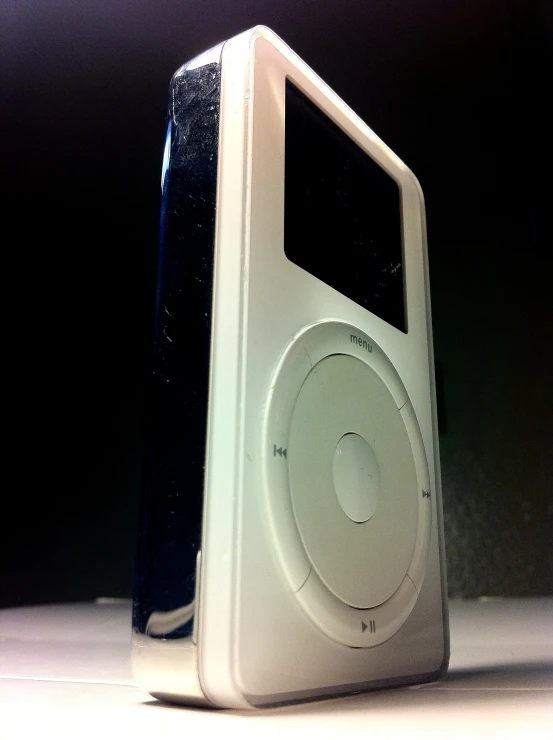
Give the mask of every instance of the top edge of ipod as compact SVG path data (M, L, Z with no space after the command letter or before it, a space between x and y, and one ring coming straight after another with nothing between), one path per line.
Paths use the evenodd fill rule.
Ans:
M267 48L264 44L271 47L292 65L286 76L294 78L298 75L303 76L310 90L305 90L300 81L299 87L311 97L313 92L312 87L318 88L321 94L313 96L315 104L323 104L326 114L333 117L332 106L351 121L352 128L344 126L343 120L336 121L350 136L354 126L378 147L378 151L369 146L367 150L394 177L401 180L408 179L417 190L422 206L424 202L423 191L417 178L409 168L375 132L338 95L287 43L268 27L261 24L253 27L200 53L179 67L173 75L171 84L185 72L212 64L233 65L233 76L241 70L246 77L245 81L236 78L235 83L245 82L247 86L246 96L252 87L249 76L256 61L271 62L271 56L266 54ZM325 99L332 108L327 110ZM292 80L298 84L297 79Z

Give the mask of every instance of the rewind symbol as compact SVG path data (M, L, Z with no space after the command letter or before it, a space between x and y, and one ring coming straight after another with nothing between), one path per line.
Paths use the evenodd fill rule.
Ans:
M273 455L276 456L277 454L281 457L283 457L287 459L287 449L283 449L282 447L277 448L274 444Z

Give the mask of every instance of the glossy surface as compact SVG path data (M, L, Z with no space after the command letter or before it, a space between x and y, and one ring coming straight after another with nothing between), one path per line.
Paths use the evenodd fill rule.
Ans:
M0 611L0 708L2 731L5 737L20 739L33 737L86 738L129 736L136 740L196 734L200 737L302 739L312 734L320 738L368 737L377 738L401 737L434 739L475 737L550 738L553 734L553 598L479 600L450 602L452 656L449 673L440 683L258 711L210 711L164 706L133 686L130 668L130 603L74 604L40 606Z
M135 634L136 665L145 665L139 684L156 696L195 703L199 692L190 693L189 656L193 653L194 629L185 636L163 641L163 628L194 606L197 641L197 685L213 706L247 708L347 693L358 690L431 680L445 669L449 655L444 581L440 545L439 486L432 389L432 366L422 199L415 178L385 145L269 29L258 27L224 43L221 61L221 93L210 364L200 577L194 600L156 610L156 635ZM262 428L264 411L271 396L271 381L283 351L290 341L314 322L332 319L356 328L343 336L351 356L379 355L362 336L370 336L388 357L388 376L395 374L403 391L400 404L392 384L389 389L398 409L410 399L419 424L434 495L423 502L428 513L435 510L422 587L403 626L370 650L356 650L327 636L303 611L288 587L278 556L291 557L288 548L275 546L264 487L265 458L281 447L280 441L265 443ZM284 250L285 78L289 77L400 185L409 333L404 333L288 260ZM337 441L346 429L340 429L327 454L329 467ZM373 630L356 625L364 636L377 634ZM196 361L196 347L190 347L190 359ZM303 347L312 362L312 347ZM420 531L412 516L411 527ZM167 176L171 184L171 160Z
M151 381L146 461L135 588L134 629L139 635L174 640L192 637L195 611L197 559L201 542L210 351L220 75L218 63L181 68L172 79L169 98L169 119L162 173L162 196L153 371Z
M284 249L289 259L319 279L403 332L407 331L405 311L400 190L395 180L325 113L288 78L286 82L285 137L285 219Z

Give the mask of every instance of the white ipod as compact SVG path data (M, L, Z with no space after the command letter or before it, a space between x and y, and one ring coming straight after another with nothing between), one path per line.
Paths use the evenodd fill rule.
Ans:
M172 79L162 182L162 209L154 367L134 607L133 664L137 683L154 696L168 701L224 707L257 707L437 679L446 670L449 650L430 310L423 199L417 180L388 147L272 31L258 26L185 64Z

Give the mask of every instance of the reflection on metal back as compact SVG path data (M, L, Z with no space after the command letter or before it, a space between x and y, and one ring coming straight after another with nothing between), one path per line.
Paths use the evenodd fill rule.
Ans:
M162 172L162 193L153 366L149 397L149 409L133 611L133 665L137 681L151 694L176 701L185 695L203 698L198 681L194 621L197 598L196 568L201 544L209 375L220 84L220 49L204 59L210 63L185 65L174 75L170 89L168 121Z

